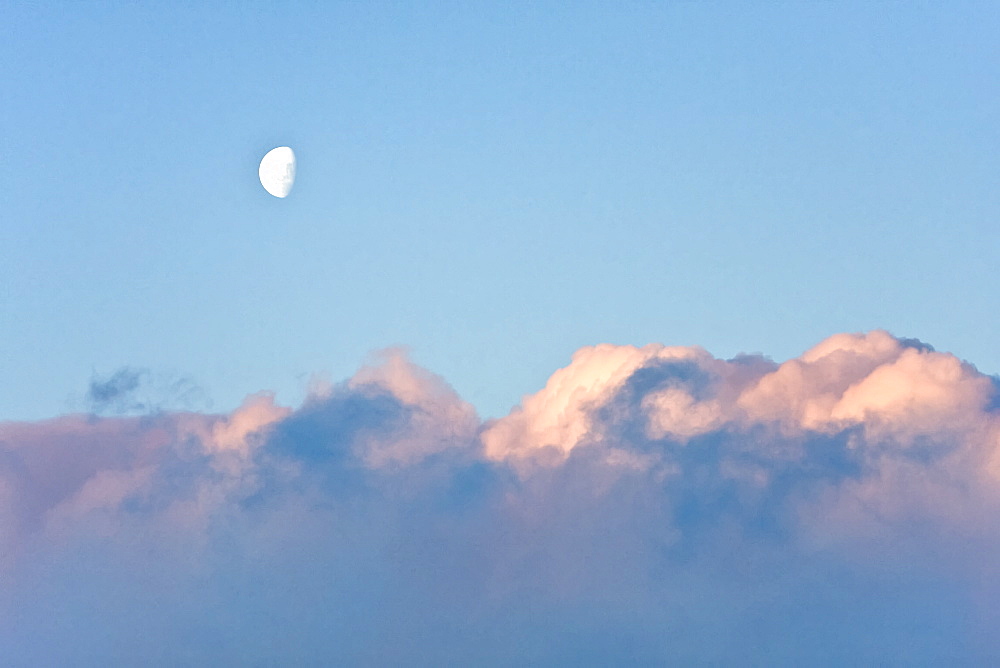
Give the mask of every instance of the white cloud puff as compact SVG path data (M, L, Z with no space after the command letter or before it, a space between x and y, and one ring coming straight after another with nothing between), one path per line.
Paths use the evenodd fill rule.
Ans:
M970 434L990 429L996 418L983 410L996 391L992 380L951 355L895 338L882 330L866 334L839 334L828 339L797 358L775 365L761 358L716 359L700 348L611 346L605 345L579 350L570 365L556 372L542 391L528 396L512 414L487 426L482 437L487 456L496 459L519 458L552 449L564 456L581 442L606 440L602 421L630 389L626 386L646 371L650 387L643 389L639 404L645 417L647 438L683 441L725 427L744 430L771 425L788 437L812 432L835 433L856 425L864 426L870 438L894 438L908 443L919 437Z

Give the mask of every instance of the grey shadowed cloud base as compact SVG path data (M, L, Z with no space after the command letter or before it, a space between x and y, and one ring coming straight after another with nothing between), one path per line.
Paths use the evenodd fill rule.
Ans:
M230 415L167 411L143 416L67 416L36 423L0 423L0 646L9 665L335 665L763 663L768 664L922 663L981 664L1000 660L1000 512L1000 394L997 380L926 344L877 332L833 336L798 358L778 364L756 354L723 361L696 347L586 347L507 417L485 422L444 381L392 350L342 384L317 390L297 410L276 405L269 394L254 395ZM138 383L126 371L90 388L95 404L128 396Z

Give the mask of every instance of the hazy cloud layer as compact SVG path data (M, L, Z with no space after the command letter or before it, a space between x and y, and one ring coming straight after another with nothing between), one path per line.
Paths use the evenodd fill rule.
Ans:
M832 336L798 358L778 364L757 355L718 360L701 348L603 345L582 349L509 416L486 423L441 379L392 350L339 385L316 390L300 408L280 407L269 394L252 395L231 415L161 412L141 417L67 416L39 423L0 423L0 642L13 665L180 664L578 664L700 662L801 664L888 661L895 663L979 663L1000 660L1000 566L1000 405L997 381L949 354L879 331ZM95 408L127 404L140 379L126 370L90 385Z

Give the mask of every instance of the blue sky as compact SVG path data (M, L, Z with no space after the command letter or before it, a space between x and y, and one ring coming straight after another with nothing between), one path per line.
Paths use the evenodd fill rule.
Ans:
M350 375L372 350L402 344L487 416L500 416L584 345L664 343L703 346L720 357L756 350L780 360L795 356L832 333L882 328L950 350L990 374L1000 370L993 333L1000 323L1000 284L993 276L1000 245L998 228L1000 11L995 3L901 5L882 3L792 4L515 3L487 8L450 3L212 3L212 7L4 3L0 32L0 220L1 417L30 420L82 409L88 380L127 365L171 378L189 378L203 389L198 407L229 411L250 391L275 389L281 402L297 404L312 373L337 381ZM258 185L255 168L265 151L281 144L296 149L299 178L289 199L272 199Z
M1000 386L997 176L1000 172L1000 4L992 3L204 3L0 3L0 644L10 665L625 665L1000 665ZM285 144L298 154L298 181L287 199L269 197L256 177L262 155Z

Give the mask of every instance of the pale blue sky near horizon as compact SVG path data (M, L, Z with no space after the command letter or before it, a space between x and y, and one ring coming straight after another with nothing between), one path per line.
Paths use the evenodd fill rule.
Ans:
M699 344L720 357L755 351L786 360L834 333L884 328L955 353L988 373L1000 372L1000 282L994 277L1000 246L1000 5L990 2L937 4L859 3L516 3L490 7L452 3L213 3L211 7L4 3L0 3L0 374L0 419L39 419L79 409L90 378L127 366L191 380L204 389L203 409L228 410L253 391L274 390L283 403L298 404L311 373L341 381L380 347L406 345L417 362L443 377L485 417L500 416L586 344ZM257 180L257 163L268 149L290 145L299 157L296 186L284 201L267 196Z

